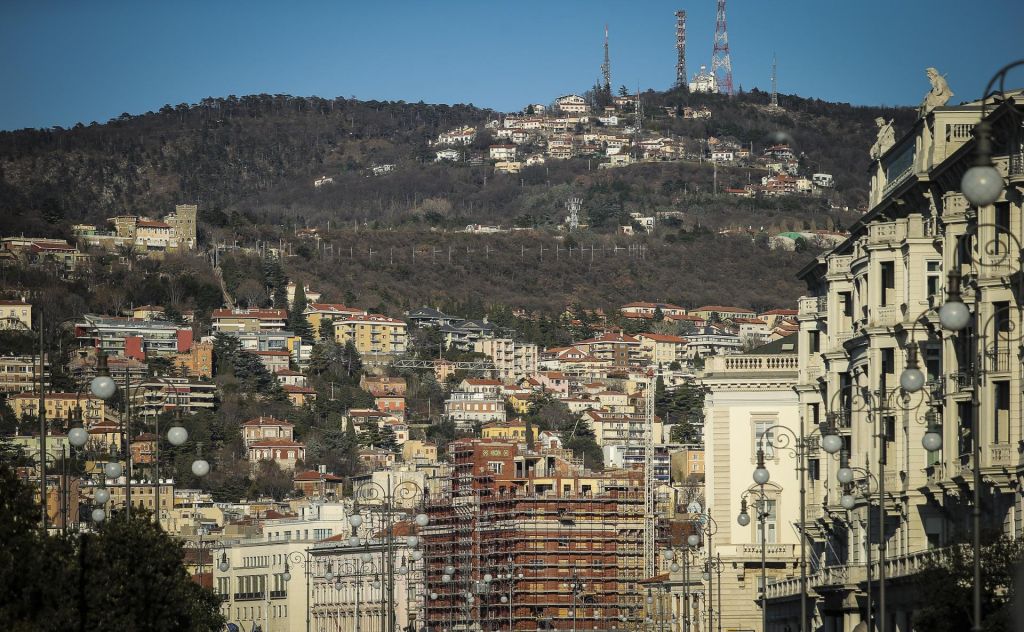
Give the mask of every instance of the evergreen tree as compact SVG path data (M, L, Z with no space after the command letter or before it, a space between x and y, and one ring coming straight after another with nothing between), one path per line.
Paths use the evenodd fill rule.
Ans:
M289 315L288 323L289 329L303 340L313 340L312 328L304 312L308 304L303 283L297 283L293 301Z
M220 598L192 580L184 567L182 545L168 536L145 511L134 512L130 520L117 513L99 525L97 533L83 533L74 539L42 534L37 526L38 510L32 491L7 463L0 462L0 537L5 544L0 549L0 617L6 629L18 631L109 630L187 631L194 632L222 629L226 621L219 613Z

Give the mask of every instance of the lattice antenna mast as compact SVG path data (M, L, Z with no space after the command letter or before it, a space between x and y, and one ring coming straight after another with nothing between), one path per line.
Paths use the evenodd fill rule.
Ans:
M726 0L717 0L716 32L715 31L711 73L715 75L717 84L721 93L733 96L732 72L726 21Z
M601 69L604 86L607 90L611 90L611 76L610 63L609 40L608 27L606 23L605 27L604 40L604 57Z
M570 232L579 229L579 214L582 204L582 198L573 198L567 199L566 206L568 213L567 221Z
M651 578L655 576L656 566L656 515L654 465L654 438L653 433L655 414L655 396L657 376L653 371L647 382L647 390L645 394L644 445L644 485L645 495L644 518L644 572L645 578Z
M688 86L688 78L686 68L686 11L680 10L675 13L676 21L676 43L677 53L676 76L676 87L686 89Z
M770 107L773 109L778 109L777 78L777 63L775 54L773 53L771 81L771 94Z

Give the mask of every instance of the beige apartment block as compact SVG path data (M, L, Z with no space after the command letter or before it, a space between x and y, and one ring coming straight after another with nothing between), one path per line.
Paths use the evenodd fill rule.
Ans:
M1022 434L1020 304L1021 192L1024 187L1024 155L1019 146L998 141L993 159L1006 187L994 204L974 209L960 191L961 176L974 159L974 127L981 118L980 102L955 106L937 105L922 108L922 116L899 137L881 120L878 143L872 150L870 207L844 243L812 261L800 272L811 292L799 300L799 408L808 423L834 421L849 450L850 464L858 468L856 490L864 483L874 498L873 506L860 493L852 511L841 508L836 459L822 459L819 479L810 482L806 530L816 552L809 587L811 625L822 629L849 632L867 616L866 600L869 570L874 580L874 597L878 599L879 558L884 549L887 580L886 614L888 629L909 630L918 603L912 582L923 558L952 542L955 531L970 533L974 465L982 470L986 500L982 527L1021 538L1024 506L1017 490ZM966 277L963 300L975 315L966 333L943 332L936 311L946 300L947 274L954 269ZM774 630L799 629L800 586L797 577L769 586L769 618ZM1022 120L1019 91L987 108L995 139L1015 138ZM908 349L913 349L927 381L923 390L911 395L900 389L900 375L908 365ZM942 433L943 447L931 453L921 446L929 421ZM972 437L972 385L977 384L980 436ZM878 484L884 485L885 531L879 538ZM879 436L884 437L887 457L882 471ZM980 463L972 463L975 440L980 448Z
M713 554L720 555L725 568L719 585L716 577L714 609L718 608L717 593L720 589L723 630L747 630L763 632L759 602L761 574L761 531L753 506L760 490L751 477L755 468L757 447L766 433L765 465L772 477L764 489L769 509L764 524L767 582L771 583L793 577L798 573L799 537L794 527L799 521L799 482L793 455L776 447L788 433L798 435L801 420L795 387L798 379L798 358L793 337L777 341L746 354L710 357L707 361L704 384L708 390L705 400L705 494L707 507L718 528L713 540ZM749 504L750 524L743 528L736 522L745 493Z

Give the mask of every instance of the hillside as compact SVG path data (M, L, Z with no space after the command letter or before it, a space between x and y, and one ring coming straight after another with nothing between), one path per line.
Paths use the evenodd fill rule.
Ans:
M766 94L754 91L733 98L677 92L643 93L644 129L653 136L682 139L698 149L712 136L753 149L754 155L772 144L788 143L799 158L801 174L822 171L834 174L836 186L827 195L739 198L712 191L761 181L761 167L713 166L694 160L647 162L614 169L596 169L597 158L550 160L514 175L496 174L491 163L436 163L430 141L445 131L466 125L481 129L500 114L472 106L260 95L220 98L68 129L28 130L0 133L0 233L71 237L72 223L105 224L105 218L124 213L159 216L183 201L200 205L200 241L206 243L292 242L288 274L312 281L337 297L346 291L396 309L400 303L479 300L553 312L574 301L606 307L637 298L669 300L687 305L725 300L764 307L791 304L801 289L791 275L808 256L768 250L767 235L792 230L839 230L853 222L866 198L867 149L875 139L874 117L886 116L904 127L914 114L911 110L858 107L781 95L782 112L768 111ZM566 198L582 197L585 229L571 238L581 246L595 245L594 261L540 260L540 246L566 248L555 230L564 220ZM619 225L630 223L629 212L675 214L647 237L612 237ZM316 245L296 239L296 228L318 226L323 246L333 246L334 255L353 249L352 259L320 260ZM475 223L534 229L529 233L480 236L452 232ZM410 254L419 246L426 253L471 251L451 264L425 266ZM714 115L701 121L671 115L685 107L708 107ZM482 153L493 139L483 130L468 151ZM620 248L646 247L645 259L623 259ZM386 266L374 255L394 248L399 254ZM393 163L394 171L374 177L372 166ZM717 238L714 233L727 228L743 237ZM333 177L332 185L313 187L314 178ZM523 252L532 248L536 259L531 264Z
M7 233L34 222L29 211L38 211L51 221L101 221L114 213L160 213L176 202L198 201L206 211L240 212L257 220L289 218L305 223L362 219L393 222L415 210L426 212L437 206L457 224L510 220L520 215L561 214L563 201L544 200L543 189L561 184L585 195L589 210L612 204L622 210L664 210L678 205L681 191L712 190L712 173L708 165L671 162L646 179L644 190L606 194L619 181L632 181L636 167L598 174L586 160L550 161L516 176L492 175L490 166L436 165L428 142L442 131L463 125L480 126L498 114L468 105L438 105L256 95L203 100L200 104L170 106L138 116L124 115L105 124L0 133L0 210L5 211L0 230ZM836 175L835 205L856 207L865 201L866 150L874 140L874 116L895 117L898 126L913 117L911 110L856 107L782 95L783 113L767 112L767 95L754 91L730 99L716 95L645 92L645 130L700 140L713 136L753 145L756 153L770 143L789 140L808 168ZM707 105L714 114L710 120L671 119L663 108ZM719 174L719 187L739 186L761 175L748 169L722 169ZM396 164L396 172L382 177L367 177L367 168L382 163ZM311 181L322 174L333 177L336 185L314 189Z

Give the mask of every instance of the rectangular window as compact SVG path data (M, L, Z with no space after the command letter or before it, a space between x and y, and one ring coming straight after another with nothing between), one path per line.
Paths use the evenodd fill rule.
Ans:
M765 536L765 542L768 544L775 544L777 536L777 522L776 501L773 499L768 499L765 501L766 505L764 522ZM761 541L761 531L762 523L758 519L756 530L757 543Z
M814 481L820 480L820 460L816 458L811 458L813 459L808 459L808 476L809 480Z
M1010 391L1009 382L1005 381L994 382L995 392L995 406L993 424L993 443L1008 443L1009 439L1010 411Z
M1009 250L1009 239L1008 234L1010 231L1010 207L1009 202L1002 202L994 205L995 217L995 238L991 248L994 254L1007 254Z
M885 306L895 304L895 262L882 262L880 265L881 287L880 305Z
M773 459L775 455L773 446L774 430L769 429L775 425L774 421L756 421L754 425L754 443L755 455L757 450L763 448L766 459Z
M942 289L942 262L939 260L931 260L926 262L926 292L928 297L938 296Z
M488 469L491 473L498 474L502 474L503 470L504 462L488 462Z

